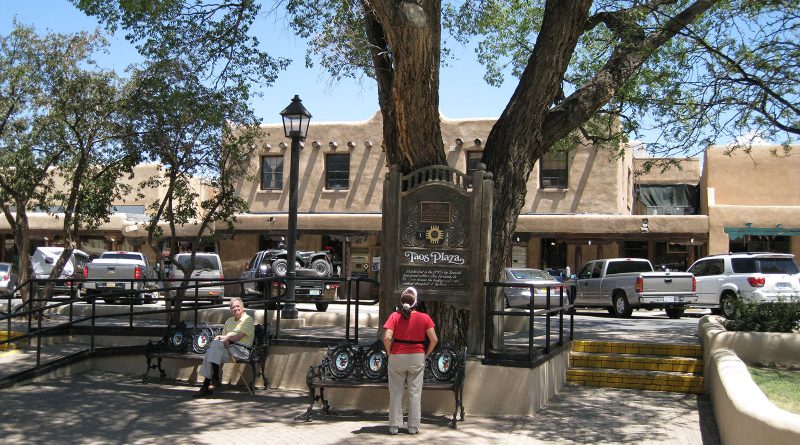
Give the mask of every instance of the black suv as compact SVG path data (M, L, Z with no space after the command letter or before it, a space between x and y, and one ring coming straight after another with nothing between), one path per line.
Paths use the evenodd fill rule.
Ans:
M295 269L297 278L295 285L295 300L299 302L314 302L318 311L322 312L327 310L328 302L335 300L339 286L338 282L326 282L325 279L332 277L333 268L326 251L297 251ZM242 279L264 279L259 281L243 283L241 287L241 296L249 296L263 295L265 282L271 282L271 288L268 296L275 297L282 296L285 292L285 281L278 279L269 281L269 277L280 278L285 277L287 273L287 251L283 249L271 249L258 252L251 258L241 276Z

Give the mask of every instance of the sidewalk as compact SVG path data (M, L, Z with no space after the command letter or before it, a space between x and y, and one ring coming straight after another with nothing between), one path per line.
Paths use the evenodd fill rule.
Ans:
M592 388L569 385L541 411L532 417L475 417L466 412L466 418L455 430L448 428L446 416L423 415L423 428L418 436L407 435L403 429L398 436L387 435L386 413L343 412L340 416L315 416L311 422L298 422L293 419L307 408L306 393L275 390L259 391L254 397L226 386L209 398L196 400L191 397L197 387L173 384L144 384L132 376L95 372L89 372L58 381L31 384L0 391L4 417L0 425L0 436L6 444L80 443L85 444L160 444L172 442L233 445L258 443L307 445L315 444L453 443L492 444L608 443L719 444L718 436L708 400L691 395L641 391Z

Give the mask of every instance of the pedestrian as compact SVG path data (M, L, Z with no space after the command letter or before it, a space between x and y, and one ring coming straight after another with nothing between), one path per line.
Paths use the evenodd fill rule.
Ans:
M252 345L255 331L254 319L245 312L242 300L237 297L230 300L230 310L233 316L226 320L222 333L214 338L205 354L199 373L204 379L201 389L193 397L202 397L212 394L213 390L221 385L221 366L233 356L235 360L247 360L249 347Z
M398 433L403 421L403 399L404 387L408 388L409 399L407 428L410 435L419 433L421 414L421 397L424 373L425 359L433 350L438 342L433 320L426 314L415 310L417 303L417 292L415 288L409 287L401 293L399 309L391 314L383 326L385 330L383 341L388 357L389 402L389 433L393 435Z

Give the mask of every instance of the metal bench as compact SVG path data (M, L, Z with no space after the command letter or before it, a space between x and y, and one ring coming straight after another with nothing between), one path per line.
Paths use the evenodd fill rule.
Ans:
M190 360L202 362L206 351L214 337L220 333L222 328L208 325L190 328L182 321L178 327L169 329L166 337L156 342L148 342L145 352L147 367L142 379L146 383L151 369L158 369L160 376L160 381L165 381L166 373L162 366L162 359ZM244 361L238 361L237 364L247 364L251 371L251 377L248 389L254 387L257 377L261 377L266 389L269 382L265 372L265 363L269 353L270 337L262 325L258 324L255 328L253 344L248 348L248 359Z
M310 367L306 379L309 390L309 405L306 411L295 419L311 421L313 408L315 401L321 401L323 414L332 414L330 405L324 394L325 388L346 388L377 387L388 388L388 357L380 340L371 345L365 346L343 343L329 348L320 365ZM449 424L452 429L457 427L457 415L460 409L460 420L464 421L463 391L465 368L466 350L457 351L448 344L435 349L426 359L423 383L423 390L452 390L454 397L455 405L452 419Z

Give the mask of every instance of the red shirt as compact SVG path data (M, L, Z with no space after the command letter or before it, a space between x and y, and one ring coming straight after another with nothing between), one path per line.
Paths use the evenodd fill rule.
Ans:
M383 327L393 331L393 339L412 341L423 341L427 338L426 331L435 326L433 321L429 315L416 311L412 311L409 319L404 319L399 311L395 311L389 317ZM408 344L408 343L392 342L391 354L401 354L424 353L426 348L423 343Z

